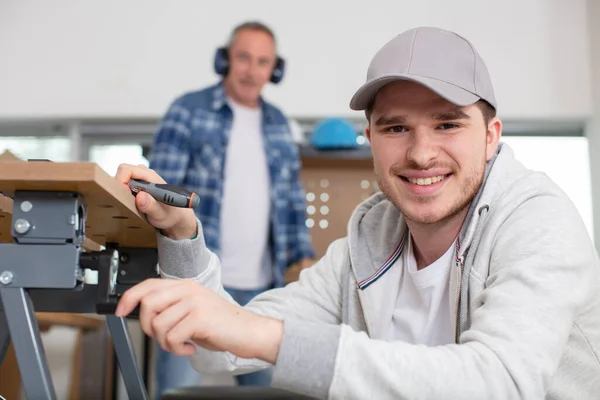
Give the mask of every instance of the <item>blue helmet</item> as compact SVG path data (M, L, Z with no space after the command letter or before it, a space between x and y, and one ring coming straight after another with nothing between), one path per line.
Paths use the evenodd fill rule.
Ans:
M357 138L357 133L355 127L350 123L345 120L338 118L330 118L322 121L315 127L311 135L311 145L318 149L341 149L354 148L358 147Z

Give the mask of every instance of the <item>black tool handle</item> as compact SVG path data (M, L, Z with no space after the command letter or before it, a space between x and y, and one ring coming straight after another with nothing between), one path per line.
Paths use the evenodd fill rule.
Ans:
M142 180L130 179L129 186L133 193L137 193L143 191L149 194L158 201L171 206L186 208L194 208L198 205L200 200L198 195L179 186L167 184L158 184L152 183Z

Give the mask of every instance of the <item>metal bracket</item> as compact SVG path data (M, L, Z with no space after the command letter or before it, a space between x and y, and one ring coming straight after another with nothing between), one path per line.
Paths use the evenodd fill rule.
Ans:
M66 289L76 287L83 279L83 273L79 266L79 258L82 251L81 246L85 239L86 203L77 193L61 192L16 191L13 202L12 225L12 234L15 244L0 244L0 287Z
M82 248L69 244L62 245L38 244L11 244L1 243L0 248L0 286L30 288L68 289L73 288L82 283L83 276L82 271L79 267L79 260Z
M159 277L157 265L158 255L156 249L142 248L118 248L118 244L110 243L110 248L102 252L81 254L81 268L98 271L98 288L96 306L96 313L101 314L114 314L118 302L122 294L129 288L146 279ZM128 317L136 319L139 315L139 306Z
M26 191L16 191L13 204L12 225L12 235L16 243L47 244L62 244L69 243L75 245L81 245L85 239L85 224L87 209L84 200L79 194L70 192L48 192Z

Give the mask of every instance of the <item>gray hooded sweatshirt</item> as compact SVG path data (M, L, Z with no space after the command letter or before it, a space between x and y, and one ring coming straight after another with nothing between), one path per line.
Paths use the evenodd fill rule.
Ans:
M408 228L399 210L379 192L357 207L348 224L348 235L333 242L322 259L301 273L299 281L257 296L246 308L258 314L284 320L283 338L274 368L273 386L324 399L600 399L600 261L580 216L566 194L544 174L529 170L516 160L511 149L504 143L487 166L484 183L473 201L458 238L460 243L451 272L448 306L454 323L455 343L431 347L387 339L401 274L404 268L402 253ZM219 260L205 246L200 228L197 239L176 241L158 235L159 262L163 278L192 279L232 301L221 285ZM190 362L199 372L212 373L224 371L240 374L271 366L259 360L239 358L229 353L208 351L198 347Z

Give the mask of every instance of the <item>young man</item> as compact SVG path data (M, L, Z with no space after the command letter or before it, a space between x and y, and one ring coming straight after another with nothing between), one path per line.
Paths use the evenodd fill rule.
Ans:
M514 158L511 148L500 143L502 123L495 115L497 105L487 68L471 43L457 34L436 28L418 28L402 33L383 46L370 63L366 82L351 100L351 108L366 111L376 174L383 193L376 194L357 207L349 223L348 236L332 243L326 255L312 268L302 272L298 282L264 293L244 308L234 303L221 287L219 259L203 245L203 229L189 212L166 207L143 194L136 197L137 206L162 233L158 235L160 262L165 279L142 282L123 295L116 314L125 315L141 303L140 321L145 332L156 338L167 351L189 356L197 369L205 371L227 370L238 373L274 365L273 386L321 398L344 399L428 398L433 399L596 399L600 390L600 261L579 214L567 196L544 174L528 170ZM161 182L161 178L149 169L124 165L115 177L125 184L132 177Z
M196 212L202 224L205 242L208 248L221 258L221 280L228 293L242 306L264 290L283 285L285 269L293 264L307 266L314 253L305 220L304 194L299 178L300 161L286 118L281 111L261 98L262 88L271 80L280 81L284 63L277 57L274 33L262 23L248 22L234 28L226 48L218 50L215 62L217 71L225 76L221 82L205 89L184 94L175 100L162 120L154 141L150 166L169 183L183 186L199 194L201 200ZM157 358L157 392L159 396L167 389L198 384L200 376L192 367L187 357L180 357L159 348ZM271 370L265 370L237 377L238 384L267 386L270 382Z

